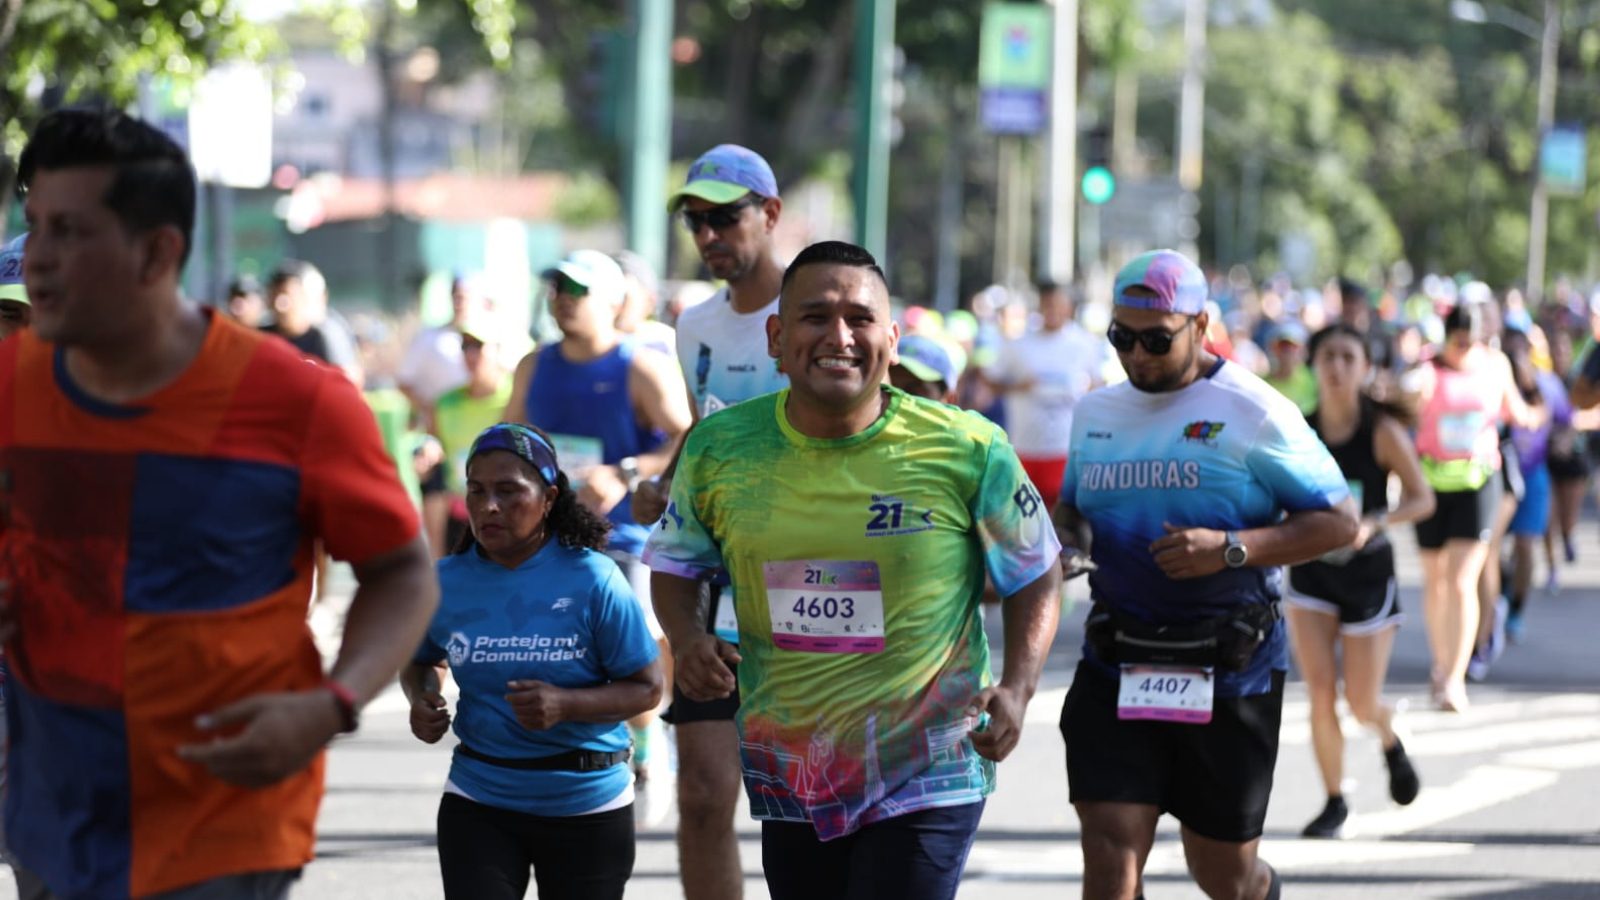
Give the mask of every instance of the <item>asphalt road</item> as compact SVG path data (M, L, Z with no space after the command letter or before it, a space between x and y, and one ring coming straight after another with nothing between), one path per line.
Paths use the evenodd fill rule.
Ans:
M1600 898L1600 652L1600 543L1593 522L1585 522L1580 560L1562 572L1564 588L1557 596L1538 595L1528 615L1527 635L1473 691L1474 707L1464 715L1444 714L1426 708L1427 658L1420 618L1414 615L1400 634L1391 671L1391 696L1410 702L1400 723L1424 780L1423 794L1404 809L1390 803L1378 742L1349 721L1346 794L1355 809L1344 841L1307 841L1296 836L1324 799L1309 748L1303 688L1291 680L1263 854L1285 875L1285 896L1293 898L1495 898L1499 900ZM449 757L448 744L424 746L407 731L403 701L393 691L370 707L360 733L334 746L319 831L319 855L294 896L299 900L440 898L434 847L434 816ZM967 868L961 898L1062 898L1078 896L1081 872L1077 819L1069 805L1056 718L1078 653L1081 595L1065 618L1019 749L1003 766ZM638 862L627 895L632 900L678 897L671 759L662 758L636 806L640 826ZM1186 874L1175 824L1165 818L1147 869L1147 897L1201 898ZM756 825L740 815L747 897L764 897ZM1402 569L1403 605L1418 610L1415 568ZM999 647L996 615L990 635Z

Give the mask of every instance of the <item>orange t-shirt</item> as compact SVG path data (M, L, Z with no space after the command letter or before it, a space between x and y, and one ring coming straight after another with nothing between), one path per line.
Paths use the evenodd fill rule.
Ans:
M71 382L62 350L27 333L0 344L0 571L10 582L20 630L6 650L11 731L5 823L11 851L59 896L138 897L240 872L301 867L313 857L315 817L322 793L323 759L274 786L254 791L225 783L176 755L178 746L208 739L194 727L196 716L256 693L314 688L324 676L306 621L317 538L338 558L359 563L414 539L419 523L361 395L339 371L304 359L291 346L212 314L201 353L176 381L135 406L116 406L94 399Z

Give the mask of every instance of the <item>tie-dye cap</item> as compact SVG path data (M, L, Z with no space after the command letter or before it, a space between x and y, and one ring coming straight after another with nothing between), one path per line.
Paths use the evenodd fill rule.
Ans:
M1208 284L1202 271L1189 259L1173 250L1156 250L1139 255L1122 267L1115 278L1114 293L1115 305L1195 316L1203 312L1208 295ZM1156 297L1130 296L1125 292L1130 288L1141 286L1155 292Z

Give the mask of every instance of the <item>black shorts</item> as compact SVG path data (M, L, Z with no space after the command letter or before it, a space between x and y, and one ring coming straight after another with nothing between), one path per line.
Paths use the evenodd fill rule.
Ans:
M1417 546L1422 549L1436 550L1442 548L1447 540L1456 539L1488 541L1498 518L1503 487L1498 472L1475 491L1436 491L1436 508L1432 516L1415 524Z
M1380 537L1381 545L1369 547L1341 566L1318 561L1295 566L1290 569L1289 587L1284 600L1291 606L1339 617L1342 634L1354 636L1374 633L1399 624L1403 619L1399 604L1392 545Z
M1547 466L1553 480L1559 483L1563 482L1580 481L1586 479L1590 473L1590 467L1588 459L1580 452L1564 455L1559 455L1552 453L1547 459Z
M737 664L729 665L735 676L735 688L730 696L717 700L703 702L690 699L683 694L675 682L673 686L673 701L661 718L670 724L681 725L704 721L734 721L740 704L740 697L737 685Z
M1065 739L1070 802L1112 802L1154 805L1200 835L1218 841L1247 842L1262 835L1278 750L1285 672L1273 671L1271 690L1255 697L1215 698L1212 721L1203 725L1145 720L1120 720L1117 715L1118 683L1081 660L1061 713L1060 728Z
M680 691L674 678L673 691L673 701L661 718L669 724L680 725L703 721L734 721L740 702L737 684L737 665L731 663L730 667L735 677L735 688L730 696L722 699L703 702L690 699ZM716 622L717 604L726 600L719 588L708 581L701 581L699 586L702 602L707 606L707 622Z

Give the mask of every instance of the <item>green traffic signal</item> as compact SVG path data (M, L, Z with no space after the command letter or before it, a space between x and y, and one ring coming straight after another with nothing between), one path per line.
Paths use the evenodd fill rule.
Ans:
M1105 166L1093 166L1086 170L1081 181L1081 188L1084 199L1091 204L1098 205L1103 204L1110 200L1115 193L1116 185L1115 176Z

